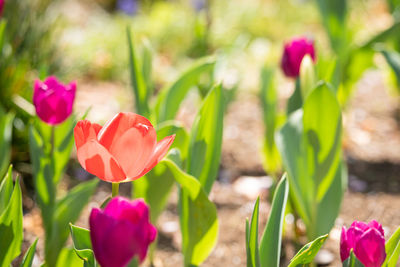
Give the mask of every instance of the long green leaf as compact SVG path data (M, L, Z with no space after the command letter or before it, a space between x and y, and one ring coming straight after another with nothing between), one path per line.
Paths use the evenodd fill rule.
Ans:
M254 206L254 207L250 224L249 232L249 236L247 241L248 243L250 255L251 259L250 258L251 266L255 267L259 267L260 265L260 258L258 240L258 229L259 207L259 201L260 201L259 197L258 197ZM247 264L249 267L249 259L247 259L248 263Z
M309 95L304 105L303 126L304 124L303 132L306 145L309 173L312 177L314 191L317 195L317 200L320 201L323 197L334 179L341 155L341 146L342 126L341 109L335 95L329 87L325 84L321 84Z
M210 71L214 68L215 64L215 59L211 58L204 58L195 63L176 80L169 88L163 89L158 97L154 112L157 114L157 119L158 123L168 120L175 119L176 114L179 109L181 103L187 94L190 88L196 85L202 75Z
M328 235L324 235L324 236L319 237L313 241L305 245L292 259L288 267L294 267L299 265L303 265L311 263L322 246L328 237Z
M400 53L393 51L385 50L383 50L381 51L385 58L387 62L392 69L395 74L397 80L397 84L400 91Z
M264 133L265 132L264 136L263 149L264 168L268 173L275 174L281 169L281 160L278 149L277 149L274 136L276 130L280 125L281 120L282 122L281 116L278 112L278 98L276 88L274 82L274 73L271 69L263 68L261 72L261 91L260 98L263 110L264 128L265 126Z
M289 191L289 186L286 175L284 175L278 185L274 194L273 200L271 205L271 209L268 221L263 233L262 238L260 244L260 259L262 267L279 267L281 254L282 232L286 207L287 200Z
M387 253L386 258L384 264L381 266L390 267L395 267L398 261L400 254L400 226L392 235L385 245L386 255Z
M213 88L206 97L192 127L191 133L187 165L187 172L195 177L199 180L207 194L209 194L218 172L221 155L223 127L224 103L221 86L220 85Z
M149 95L145 79L143 75L142 70L139 64L139 60L137 58L136 51L134 45L130 28L128 26L127 31L127 35L129 52L130 72L131 81L134 94L135 98L135 104L136 112L141 115L148 117L149 113L149 105L148 107Z
M26 252L22 262L20 266L21 267L31 267L32 265L33 259L35 254L37 242L38 242L38 239L36 239L29 248L27 252Z
M311 219L311 213L310 206L311 200L308 191L312 186L312 184L307 174L305 151L302 140L303 130L303 110L298 110L291 115L285 124L276 134L276 143L282 157L283 163L288 177L290 189L290 197L293 199L294 207L300 216L304 221L306 225L310 225Z
M199 181L192 176L182 171L174 162L169 159L165 159L158 164L164 165L170 169L176 182L181 186L180 189L180 218L182 238L182 249L184 256L185 267L190 265L199 266L210 254L217 242L218 228L217 210L215 206L208 198Z
M11 151L12 126L12 124L14 119L14 115L15 114L11 113L6 114L0 106L0 163L0 184L6 172L10 163Z
M0 235L1 239L0 246L0 267L9 267L14 258L20 254L21 250L21 246L23 238L23 227L22 222L23 218L22 209L22 195L20 186L18 178L15 184L14 189L8 204L6 208L0 215ZM6 179L13 179L9 175Z
M6 176L4 178L0 185L0 214L2 214L7 207L13 191L12 169L12 165L10 165Z

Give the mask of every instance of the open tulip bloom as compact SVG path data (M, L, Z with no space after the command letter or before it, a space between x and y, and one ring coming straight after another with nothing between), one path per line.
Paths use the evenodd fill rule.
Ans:
M306 38L300 38L298 39L294 39L289 42L285 44L282 58L281 63L281 67L284 73L287 77L296 78L299 76L300 68L301 63L305 55L309 54L314 62L316 58L315 55L315 50L314 46L313 41L309 40Z
M132 113L119 113L102 127L99 125L86 120L79 121L75 127L74 132L78 160L84 169L105 181L115 183L126 182L135 180L141 177L151 170L166 154L174 139L175 135L169 136L157 142L156 132L152 125L145 117Z
M384 262L386 257L385 246L384 231L381 225L373 219L371 222L367 224L363 222L354 221L349 229L345 227L342 228L340 243L340 254L342 262L346 260L350 255L351 250L353 250L354 254L361 263L366 267L380 267Z
M48 124L52 125L56 125L61 123L67 119L71 115L74 101L75 97L76 87L76 83L72 81L69 85L65 85L59 82L56 77L50 76L44 81L36 80L34 84L33 103L35 107L37 115L40 119Z
M89 220L90 228L90 235L92 243L93 251L97 260L102 267L124 267L136 256L141 263L145 259L149 244L155 240L157 233L157 229L149 222L149 209L146 203L141 199L131 201L121 197L116 197L111 200L103 210L96 208L92 209Z

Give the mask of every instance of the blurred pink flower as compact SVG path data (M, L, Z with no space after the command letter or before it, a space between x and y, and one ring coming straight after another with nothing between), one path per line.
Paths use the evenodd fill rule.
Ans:
M315 63L315 50L314 46L313 41L309 40L305 38L300 38L298 39L294 39L289 42L285 44L282 58L281 63L281 67L285 75L289 77L295 78L299 76L300 67L303 57L307 54L309 54Z
M50 76L43 82L37 79L34 84L33 103L35 107L37 114L41 120L51 125L55 125L61 123L69 117L72 112L72 109L75 97L76 87L76 83L72 81L69 85L64 85L58 81L56 77Z
M381 267L386 257L385 246L384 231L381 225L374 220L367 224L363 222L354 221L348 231L344 226L342 229L340 243L340 254L342 262L348 258L352 248L357 259L367 267Z
M145 259L149 244L155 240L157 233L157 229L149 222L149 209L146 203L141 199L131 201L122 197L116 197L111 200L103 210L95 208L91 211L89 222L90 226L90 234L94 253L97 260L102 267L125 267L136 255L141 263Z
M0 17L2 15L5 3L5 0L0 0Z

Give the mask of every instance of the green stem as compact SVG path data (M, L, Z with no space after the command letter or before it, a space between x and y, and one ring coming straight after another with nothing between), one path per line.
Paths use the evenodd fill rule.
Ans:
M112 197L116 197L118 195L119 191L119 183L112 183Z
M51 148L50 155L52 159L54 155L55 140L54 142L55 136L55 126L51 126L51 133L50 140Z

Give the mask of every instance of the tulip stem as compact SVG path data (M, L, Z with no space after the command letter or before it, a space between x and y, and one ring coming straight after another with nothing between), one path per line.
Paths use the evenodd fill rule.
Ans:
M116 183L112 183L112 197L116 197L118 195L119 191L119 184L118 182Z
M55 143L54 138L55 140L55 126L51 126L51 132L50 141L51 145L51 149L50 154L52 159L54 155L54 149Z

